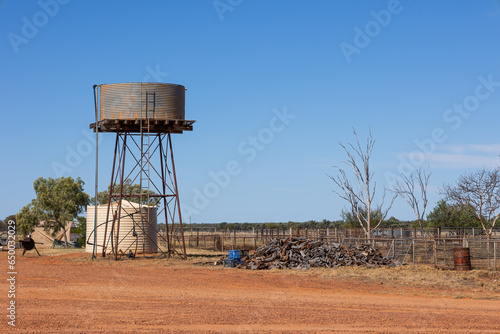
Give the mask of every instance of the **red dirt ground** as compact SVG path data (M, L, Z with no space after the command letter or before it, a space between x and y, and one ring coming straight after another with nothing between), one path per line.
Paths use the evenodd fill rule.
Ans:
M91 262L90 255L80 253L57 256L21 256L17 253L16 308L16 330L7 324L6 311L8 287L5 278L7 270L3 271L0 285L2 317L0 333L227 333L500 333L500 292L479 293L479 299L463 298L455 299L438 287L408 287L372 282L367 283L351 279L325 278L272 271L253 271L207 266L199 266L172 259L154 260L142 259L118 261L99 260ZM0 259L7 269L7 252L1 252Z

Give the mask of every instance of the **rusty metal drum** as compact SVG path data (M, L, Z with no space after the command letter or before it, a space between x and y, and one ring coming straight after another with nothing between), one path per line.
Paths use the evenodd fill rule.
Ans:
M454 263L454 267L456 271L467 271L471 270L471 267L470 252L469 248L457 247L453 249Z

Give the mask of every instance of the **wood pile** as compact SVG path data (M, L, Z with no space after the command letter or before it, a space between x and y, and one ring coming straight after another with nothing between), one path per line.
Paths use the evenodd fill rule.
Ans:
M363 266L372 267L388 265L393 267L404 263L383 257L377 249L367 245L356 245L342 246L336 243L327 243L319 241L312 241L303 237L296 237L298 238L273 239L266 245L259 247L253 254L243 257L238 267L248 269L270 269L274 268L281 269L289 268L302 269L308 269L312 267L319 267L334 268L342 266Z

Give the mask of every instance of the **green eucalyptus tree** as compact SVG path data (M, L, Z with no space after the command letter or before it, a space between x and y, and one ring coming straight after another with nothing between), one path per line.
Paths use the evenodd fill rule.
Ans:
M85 193L83 188L84 183L80 178L74 179L71 177L63 177L55 179L39 177L33 184L36 196L31 203L22 208L17 215L17 224L20 232L25 235L33 231L38 222L44 221L44 229L54 235L63 230L65 246L67 247L67 236L66 232L67 224L77 219L78 215L84 212L85 208L89 203L90 196Z

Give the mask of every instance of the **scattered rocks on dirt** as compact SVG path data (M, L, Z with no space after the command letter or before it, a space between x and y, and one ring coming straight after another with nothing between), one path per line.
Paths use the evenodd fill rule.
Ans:
M241 268L257 270L258 269L270 269L274 268L281 269L289 268L298 269L308 269L312 267L320 267L333 268L343 266L365 266L370 267L383 266L387 265L393 267L404 264L399 261L383 257L377 249L368 245L356 245L342 246L337 243L329 243L318 241L312 241L303 237L296 237L298 238L273 239L266 245L259 247L253 254L243 257L237 267Z

